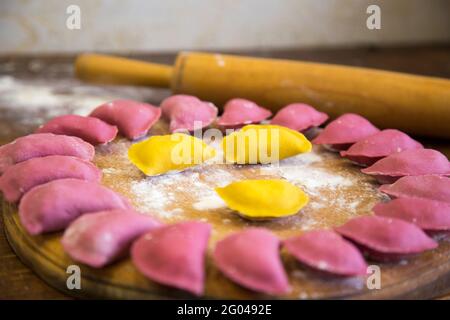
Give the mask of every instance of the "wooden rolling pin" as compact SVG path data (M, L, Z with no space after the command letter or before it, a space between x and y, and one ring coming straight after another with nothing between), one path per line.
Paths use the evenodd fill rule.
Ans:
M170 87L174 93L190 94L214 103L220 107L230 98L239 97L250 99L275 111L289 103L298 102L305 102L334 117L350 111L364 116L381 128L396 128L415 135L450 138L450 80L363 68L304 62L246 57L218 54L183 52L178 55L174 66L163 65L109 56L93 54L83 54L76 59L76 74L81 79L92 82L110 83L162 87Z

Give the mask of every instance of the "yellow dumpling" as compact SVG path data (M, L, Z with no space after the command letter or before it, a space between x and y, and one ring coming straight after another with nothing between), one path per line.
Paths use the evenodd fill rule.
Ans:
M224 187L220 187L215 189L218 194L224 201L228 207L236 211L242 216L249 219L267 219L284 217L296 214L298 211L308 203L309 197L298 187L285 180L279 179L271 179L269 180L244 180L231 183Z
M128 151L128 157L131 162L147 175L151 176L163 174L172 170L182 170L200 164L209 159L215 157L215 149L206 144L201 140L189 135L180 133L177 133L169 135L153 136L143 141L133 144Z
M277 162L280 160L302 153L310 152L312 147L310 141L302 134L286 127L274 125L247 125L240 130L232 133L224 138L222 144L226 163L251 164L261 163L264 164Z

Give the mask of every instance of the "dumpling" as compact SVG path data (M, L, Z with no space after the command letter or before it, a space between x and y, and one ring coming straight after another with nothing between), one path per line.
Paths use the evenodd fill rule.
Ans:
M415 225L402 220L377 216L361 216L353 219L343 225L336 228L336 231L345 237L357 243L371 258L382 261L392 261L408 257L437 247L437 243L426 235L420 228Z
M219 270L228 278L238 284L255 291L272 295L280 295L288 293L290 289L288 278L282 264L279 252L280 242L278 238L266 229L260 228L249 228L242 231L228 236L224 239L219 241L216 245L213 256L214 261Z
M92 111L91 116L102 120L110 124L118 127L120 133L129 139L133 140L146 135L148 131L159 119L161 115L161 109L150 104L132 100L115 100L101 105Z
M247 164L255 164L260 163L264 164L273 163L286 158L302 153L311 152L312 146L308 139L303 134L285 127L274 125L247 125L240 130L232 133L223 139L222 144L226 162L228 163Z
M424 175L420 176L406 176L401 178L391 185L383 185L378 189L382 192L392 197L414 197L425 198L450 203L450 178L442 176L430 175Z
M203 294L204 289L205 271L205 258L208 241L211 230L211 226L205 223L192 221L168 225L160 228L154 229L140 237L132 246L131 253L132 261L136 268L148 278L161 284L175 287L179 289L185 290L199 296Z
M328 120L328 115L325 113L317 111L316 109L309 105L301 103L294 103L286 106L279 110L273 118L270 123L276 125L284 126L294 130L303 132L313 127L317 127L319 126Z
M138 213L132 210L127 210L123 209L119 210L104 211L83 215L73 221L65 231L61 241L65 252L76 261L80 262L95 268L99 268L107 265L126 255L133 241L143 234L153 229L160 227L161 223L148 215Z
M57 231L65 229L72 221L82 214L116 209L130 209L131 206L126 199L113 191L95 182L75 179L62 179L53 181L47 183L33 188L23 196L19 206L19 216L22 224L27 231L33 235L49 232Z
M54 180L68 178L74 178L96 182L100 182L102 174L100 170L93 164L85 160L69 156L62 156L56 155L29 159L8 168L0 178L0 188L6 200L10 202L16 202L29 190L34 187Z
M64 116L59 116L52 119L37 129L36 133L50 133L64 135L75 136L80 138L93 145L104 144L114 140L117 134L118 130L116 126L112 126L97 118L91 117L87 117L76 115L62 115Z
M228 101L224 106L224 111L221 117L217 118L217 125L218 125L224 128L239 128L245 125L254 123L258 123L270 117L273 113L269 110L264 108L249 100L239 98L235 98Z
M351 145L376 133L380 130L377 128L366 119L356 114L348 113L337 118L328 124L320 134L316 138L311 141L315 144L324 145L329 145L334 150L347 150Z
M170 132L191 132L197 129L201 129L208 126L216 119L218 111L213 103L202 101L196 97L188 95L174 95L163 100L160 106L162 110L163 115L170 120Z
M361 170L363 173L375 176L380 183L392 183L402 176L410 176L431 174L442 175L450 175L450 164L446 156L435 150L429 149L413 149L393 154L376 162L376 163L371 166Z
M400 198L384 203L378 203L373 209L374 213L379 216L401 219L407 221L416 225L420 228L432 234L437 233L450 231L450 203L443 202L424 198L418 198L411 197L407 198Z
M179 133L175 133L170 135L157 136L153 136L143 141L133 144L128 151L128 157L132 163L142 171L145 175L153 176L163 174L175 170L180 171L193 166L198 165L206 161L215 157L215 149L209 146L201 140L189 135Z
M266 180L243 180L231 183L224 187L220 187L215 189L218 194L224 201L228 207L238 212L238 214L245 218L250 219L262 220L285 217L295 214L308 203L309 199L307 195L298 187L285 180L279 179L270 179Z
M49 133L44 133L40 134L32 134L18 138L12 142L2 146L0 146L0 175L9 167L17 163L33 158L54 155L72 156L89 161L90 161L94 158L95 150L92 145L76 137L61 135L56 135Z
M327 273L342 276L350 276L365 275L367 272L367 265L359 250L351 243L343 238L335 232L328 230L318 230L304 233L304 234L283 241L284 248L299 261L311 268Z
M350 160L359 164L368 166L385 157L395 153L401 152L406 150L419 149L423 148L422 144L421 144L410 137L406 134L396 129L387 129L379 132L355 143L346 151L341 151L341 156L348 158Z

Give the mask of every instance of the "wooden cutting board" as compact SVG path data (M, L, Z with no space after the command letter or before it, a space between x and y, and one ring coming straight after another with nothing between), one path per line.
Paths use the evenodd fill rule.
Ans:
M358 167L328 151L315 147L311 154L302 155L282 161L280 165L260 166L227 166L215 163L210 163L181 173L151 178L145 177L127 160L126 151L131 143L123 139L119 139L109 145L97 148L95 162L103 171L103 184L128 197L139 210L152 214L168 223L194 219L209 222L213 227L213 232L210 240L206 266L205 298L257 299L270 297L252 292L237 285L225 278L214 265L210 258L214 244L228 234L252 226L267 227L282 239L309 230L337 226L358 215L371 214L370 210L375 203L387 199L376 190L378 186L373 179L360 173ZM139 274L128 258L102 269L92 269L81 264L81 290L68 290L66 283L68 276L67 267L76 263L63 252L60 242L61 233L38 236L29 236L22 227L18 218L16 206L2 202L5 229L9 242L19 257L43 279L52 286L73 296L88 298L153 299L178 298L192 298L187 293L154 283ZM387 264L368 263L379 265L381 272L381 289L368 290L365 277L347 279L327 278L305 269L283 251L282 256L293 289L291 293L283 298L298 299L319 299L342 298L350 299L409 298L430 298L446 292L450 286L450 241L441 241L438 249L420 255L407 261ZM296 216L269 222L255 222L244 220L223 205L214 193L214 187L244 178L275 178L287 179L303 188L310 196L310 203ZM153 129L152 134L160 134L167 131L167 123L161 122Z

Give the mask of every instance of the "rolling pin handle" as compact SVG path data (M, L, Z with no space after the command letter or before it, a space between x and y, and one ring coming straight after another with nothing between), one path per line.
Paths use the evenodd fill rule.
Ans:
M75 61L75 73L78 78L88 82L116 84L133 85L159 87L169 88L172 77L172 66L162 64L158 64L111 56L96 54L80 54Z

